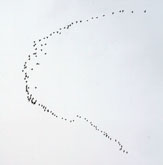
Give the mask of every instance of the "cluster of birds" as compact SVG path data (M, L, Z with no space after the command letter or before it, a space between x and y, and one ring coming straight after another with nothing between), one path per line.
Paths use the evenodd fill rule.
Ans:
M34 71L34 67L30 67L28 64L33 58L37 58L40 54L47 55L47 51L46 53L43 49L47 44L47 40L55 34L61 35L62 33L62 31L67 30L76 24L78 24L91 21L91 20L96 19L102 18L106 16L104 13L103 15L94 17L89 18L91 19L81 20L77 20L65 26L60 28L56 31L54 31L48 35L42 38L38 39L38 41L33 41L33 45L34 51L31 55L28 55L28 58L26 62L25 60L24 66L22 71L24 74L25 90L27 97L27 99L31 104L36 105L43 109L43 111L48 113L57 118L67 122L72 123L76 121L77 118L78 119L80 119L86 122L97 131L100 133L110 141L112 141L116 143L118 145L119 151L121 151L126 154L128 154L128 151L125 150L119 140L116 139L111 137L109 134L101 129L91 121L90 121L86 118L76 114L76 119L69 119L68 119L64 117L60 116L53 111L51 110L45 105L41 103L35 98L30 90L31 86L29 84L29 78L30 78L29 74L30 72L28 71ZM117 11L120 13L124 13L126 11L122 10ZM35 62L35 66L39 66L40 64L38 61L36 64ZM111 12L112 15L116 14L114 13L116 12ZM146 9L142 12L146 13ZM135 11L131 11L132 15L134 12ZM34 88L37 89L36 85Z

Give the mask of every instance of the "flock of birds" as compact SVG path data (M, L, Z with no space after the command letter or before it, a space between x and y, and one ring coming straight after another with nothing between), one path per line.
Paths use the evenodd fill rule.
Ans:
M112 141L118 145L119 151L121 151L123 153L128 154L128 151L124 149L123 145L121 143L118 139L114 138L112 138L110 134L101 129L95 124L87 118L79 115L78 116L77 114L75 119L68 119L64 117L59 115L54 111L50 109L45 105L38 101L33 95L31 91L30 92L31 87L29 84L30 75L28 74L32 71L34 71L34 67L30 67L30 65L28 65L33 58L37 58L40 54L47 55L47 52L46 52L42 49L47 46L47 42L49 38L54 36L55 35L61 35L64 30L68 30L69 29L73 26L75 26L78 24L84 23L85 22L89 22L93 20L103 18L107 16L106 14L102 14L104 15L88 18L90 19L82 20L77 20L63 27L61 27L57 30L52 32L48 35L44 37L37 40L38 41L33 41L33 46L34 50L32 54L28 55L28 58L26 62L25 60L24 66L22 71L24 74L25 90L27 97L27 99L31 104L39 106L43 111L48 113L58 119L60 119L68 123L73 123L78 119L85 121L87 123L93 128L100 133L110 141ZM125 11L123 10L119 10L118 13L125 13ZM38 62L34 64L36 65L34 66L38 66L41 64ZM111 12L112 15L116 14L116 12ZM132 15L134 12L134 11L130 11ZM146 13L146 9L142 12ZM36 85L33 89L37 89Z

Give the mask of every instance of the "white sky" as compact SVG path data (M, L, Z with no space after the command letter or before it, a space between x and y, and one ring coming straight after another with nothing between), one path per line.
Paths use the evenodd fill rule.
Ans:
M13 1L5 0L0 0L0 119L0 165L77 165L106 165L110 164L115 165L163 165L163 160L162 156L163 150L163 135L162 131L163 127L163 84L163 25L162 21L163 13L162 8L163 2L160 0L99 0L27 0L17 0ZM29 104L26 99L22 70L24 62L29 54L33 51L32 42L73 21L102 15L106 14L107 16L91 22L76 25L69 30L64 32L60 35L48 40L47 52L48 56L38 58L40 65L32 74L30 83L37 86L37 90L32 89L39 100L53 109L58 113L70 118L80 114L87 117L102 129L108 132L111 136L120 140L129 153L128 155L119 152L115 143L109 141L103 136L87 124L79 120L72 124L61 121L42 111L39 107ZM117 12L122 9L126 11L122 14ZM116 12L114 16L110 14L112 11ZM143 13L144 9L148 10L146 14ZM130 14L132 9L135 14Z

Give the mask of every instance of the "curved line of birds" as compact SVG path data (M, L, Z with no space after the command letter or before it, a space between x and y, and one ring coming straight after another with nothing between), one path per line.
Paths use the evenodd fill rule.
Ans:
M24 74L25 87L25 91L27 95L27 99L31 104L36 105L42 108L44 112L46 112L50 114L56 118L60 119L69 123L73 123L77 120L73 119L68 119L61 116L57 114L53 111L51 110L45 105L39 102L33 95L30 91L29 79L30 77L28 73L30 71L34 71L34 68L28 66L29 60L30 62L33 58L37 58L38 57L40 53L44 55L47 55L47 51L46 53L43 49L46 45L47 47L47 40L54 35L61 35L63 30L67 30L71 28L71 27L81 23L88 22L102 18L106 17L108 15L104 14L103 15L89 18L90 19L82 20L77 20L63 27L61 27L56 31L54 31L48 35L44 37L37 40L38 41L33 41L33 45L34 51L31 55L28 55L28 58L26 62L25 60L24 66L22 71ZM76 119L78 119L82 120L86 122L97 131L100 133L110 141L111 141L115 142L118 146L119 150L120 151L126 154L128 154L128 151L123 148L123 146L119 140L110 136L110 134L105 131L101 129L95 124L87 118L79 115L76 115ZM118 13L125 13L125 11L123 10L119 10ZM39 66L40 64L41 63L37 62L36 61L35 66ZM117 14L115 12L111 12L111 15ZM131 14L134 14L134 11L130 11ZM142 12L146 13L146 9ZM36 85L34 88L37 89Z

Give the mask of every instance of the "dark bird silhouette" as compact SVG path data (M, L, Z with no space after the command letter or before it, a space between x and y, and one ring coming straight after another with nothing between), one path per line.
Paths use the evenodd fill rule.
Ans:
M32 94L29 95L31 96L27 96L28 101L30 101L32 97Z
M32 98L31 101L32 104L36 104L37 100L34 100L34 98Z

